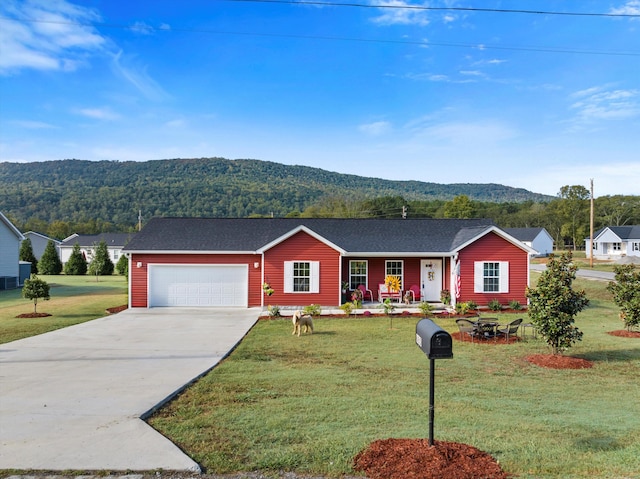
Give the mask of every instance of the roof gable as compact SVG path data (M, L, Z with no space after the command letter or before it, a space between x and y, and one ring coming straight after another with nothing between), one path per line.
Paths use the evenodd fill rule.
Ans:
M0 213L0 224L4 224L7 230L11 232L19 241L21 241L25 239L21 232L17 229L5 215L1 212Z

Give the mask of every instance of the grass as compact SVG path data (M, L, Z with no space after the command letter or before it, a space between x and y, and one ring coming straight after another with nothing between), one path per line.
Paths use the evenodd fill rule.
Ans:
M22 298L21 289L0 291L0 344L40 334L57 329L105 316L105 309L112 307L127 304L127 279L121 276L100 277L98 282L93 276L66 276L62 275L50 276L43 275L38 276L50 285L50 300L46 301L38 300L37 311L53 315L41 318L16 318L20 314L33 312L33 301Z
M259 322L228 359L150 419L150 423L186 451L210 473L259 470L266 471L284 470L331 476L351 473L352 457L374 440L391 437L404 438L428 437L429 361L415 344L415 319L397 317L390 330L388 318L316 319L316 334L292 338L288 320L267 320ZM576 321L585 338L566 354L594 361L594 368L581 370L549 370L532 365L525 360L526 355L550 352L542 340L533 340L505 346L454 342L454 359L436 361L435 438L473 445L493 455L506 471L524 479L595 478L640 478L640 381L640 341L612 336L605 332L623 328L603 282L577 280L576 287L588 289L592 302ZM450 333L456 330L453 319L437 320ZM519 316L503 314L503 323Z

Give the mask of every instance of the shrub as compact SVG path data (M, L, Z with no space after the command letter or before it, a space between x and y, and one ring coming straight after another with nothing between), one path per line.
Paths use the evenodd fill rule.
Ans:
M306 314L313 316L320 316L321 314L321 305L317 304L310 304L312 305L305 306L303 309L303 313Z
M469 310L476 310L478 309L478 305L475 301L471 300L466 302Z
M281 316L280 311L280 307L276 305L268 305L267 309L268 311L269 316L273 318L279 317Z
M546 269L541 275L536 288L527 288L527 296L529 300L528 314L537 331L552 349L554 355L568 348L575 342L581 340L583 334L574 324L574 317L589 304L585 291L573 291L571 282L575 279L577 267L572 261L572 256L569 252L563 254L558 258L551 254Z
M34 254L31 241L29 238L26 238L21 244L19 252L19 260L29 262L31 263L31 273L35 275L38 271L37 266L38 262Z
M615 282L610 282L607 287L607 290L612 293L614 301L620 308L620 316L629 332L634 327L640 325L640 271L636 272L633 265L620 265L614 267L615 277Z
M418 307L422 314L426 316L432 314L433 310L433 307L429 302L425 301L421 301Z
M340 309L348 316L350 316L352 312L355 308L355 304L351 302L346 302L340 306Z
M501 311L502 309L502 305L499 300L494 298L495 299L490 300L488 304L488 308L492 311Z
M509 308L513 310L521 310L522 308L521 304L519 301L515 300L511 300L509 303Z
M464 315L468 312L469 308L468 303L464 302L457 302L455 308L456 313L460 315Z

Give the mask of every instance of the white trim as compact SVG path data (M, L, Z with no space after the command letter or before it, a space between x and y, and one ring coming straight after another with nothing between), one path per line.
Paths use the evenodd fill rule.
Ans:
M487 261L474 261L474 293L487 294L498 294L509 293L509 262L503 261L485 260ZM484 291L484 265L487 263L498 263L499 270L499 274L498 278L499 282L498 291Z
M454 249L452 252L458 252L477 241L481 238L492 232L496 234L511 243L530 254L537 254L536 250L526 245L521 241L499 228L495 226L491 226L486 229L466 242Z
M291 294L319 294L320 276L320 261L300 260L284 261L284 293ZM309 263L310 273L309 291L294 291L294 277L293 273L294 269L294 263Z

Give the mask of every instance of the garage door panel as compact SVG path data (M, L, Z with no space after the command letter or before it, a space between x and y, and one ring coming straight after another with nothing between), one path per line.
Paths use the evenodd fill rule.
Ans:
M149 265L149 306L182 306L215 307L224 306L247 307L248 299L248 269L246 265L208 265L204 266L186 265Z

